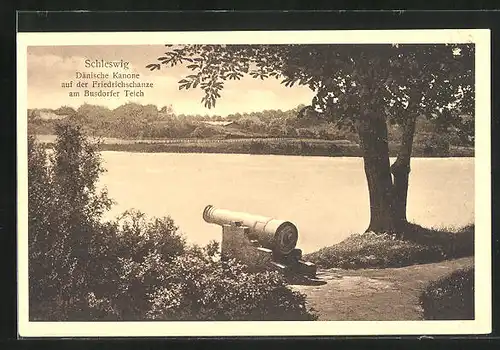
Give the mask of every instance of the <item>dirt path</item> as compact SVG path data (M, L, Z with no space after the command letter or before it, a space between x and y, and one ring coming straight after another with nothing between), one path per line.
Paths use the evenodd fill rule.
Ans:
M328 283L314 286L295 285L291 287L306 294L310 305L319 312L320 316L319 320L328 321L346 320L357 321L422 320L422 312L418 300L420 294L428 283L450 273L455 270L473 265L473 257L454 260L431 264L417 265L400 268L348 270L336 269L318 270L318 278Z

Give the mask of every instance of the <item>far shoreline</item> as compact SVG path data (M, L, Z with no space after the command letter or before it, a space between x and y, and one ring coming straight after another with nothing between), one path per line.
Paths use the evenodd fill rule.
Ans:
M177 153L236 154L263 155L337 157L363 157L362 152L358 144L352 141L344 140L303 139L293 138L252 138L230 139L164 139L152 140L130 139L103 138L99 146L99 151L109 151L143 153ZM425 158L474 158L474 147L451 146L447 149L439 149L416 143L413 147L412 157ZM37 139L48 147L52 147L55 140L55 135L36 135ZM398 143L389 142L389 157L397 157Z

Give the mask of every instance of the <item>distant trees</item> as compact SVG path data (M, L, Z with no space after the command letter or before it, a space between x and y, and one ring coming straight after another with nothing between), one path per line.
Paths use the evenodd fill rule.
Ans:
M62 106L55 110L54 111L55 114L60 115L66 115L68 116L73 115L77 112L76 111L74 108L67 106Z
M112 117L116 120L120 122L135 122L140 123L158 121L158 111L156 105L142 105L135 103L127 103L120 106L113 110Z
M279 119L273 119L271 120L270 120L268 125L267 128L268 132L273 136L281 136L282 134L282 128L283 122Z
M139 138L144 137L148 134L147 131L149 125L155 122L159 121L159 115L157 107L154 105L142 105L135 103L127 103L120 106L113 110L113 119L114 124L119 126L118 130L122 135L119 136L126 137Z
M208 138L216 134L216 132L211 128L205 124L201 123L196 127L190 135L190 137L203 139L204 138Z
M174 114L174 110L171 104L170 105L164 106L159 110L159 114L160 113L164 115L170 116Z
M82 116L85 116L90 122L95 121L106 119L110 119L112 115L112 111L108 108L103 106L85 103L77 109L77 113Z
M354 142L359 142L358 135L347 127L339 127L336 122L322 119L310 106L301 105L289 110L266 110L259 112L229 114L225 117L217 116L175 114L172 107L168 105L159 110L153 105L144 105L129 103L113 109L97 105L83 104L69 117L74 123L79 124L92 134L102 136L125 138L150 138L154 139L169 138L212 137L218 135L222 138L241 137L292 137L331 140L345 139ZM437 143L446 143L457 146L473 146L474 119L464 113L460 128L452 126L437 126L435 122L424 118L418 118L415 134L415 145L434 144L426 148L430 155L445 154L443 147L436 147ZM54 134L54 121L41 119L39 109L29 109L28 114L28 126L33 133ZM388 141L395 142L401 138L401 131L398 125L388 125ZM233 125L226 127L211 126L207 124L195 131L200 125L200 121L234 121ZM58 111L71 112L62 106ZM332 116L332 120L339 118Z
M40 111L32 109L29 109L28 112L28 122L35 122L39 120L40 116Z

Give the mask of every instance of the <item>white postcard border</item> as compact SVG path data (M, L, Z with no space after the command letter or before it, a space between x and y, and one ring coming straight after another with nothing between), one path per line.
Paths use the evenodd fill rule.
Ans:
M18 223L18 332L21 337L108 337L125 336L129 337L168 336L325 336L340 335L411 335L448 334L487 334L491 332L491 169L490 120L491 112L490 71L491 67L490 50L490 29L463 29L427 30L367 30L327 31L248 31L200 32L143 32L17 33L17 119ZM27 46L124 45L205 44L292 44L391 43L460 43L471 42L476 44L476 74L475 125L476 129L475 164L475 320L469 321L355 321L269 322L169 322L157 321L123 322L30 322L28 310L28 260L27 205L28 201L27 184Z

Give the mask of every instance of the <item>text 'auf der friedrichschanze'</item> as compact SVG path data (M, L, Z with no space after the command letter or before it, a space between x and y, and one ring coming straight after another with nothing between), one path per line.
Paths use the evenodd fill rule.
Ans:
M61 87L68 90L68 97L74 97L123 98L145 97L145 89L149 89L154 87L153 82L145 82L141 80L141 74L136 72L127 72L130 68L130 62L122 60L116 61L107 61L103 59L85 59L84 66L89 71L75 71L74 80L65 81L61 83ZM102 69L95 71L93 69ZM109 69L113 71L105 71Z

